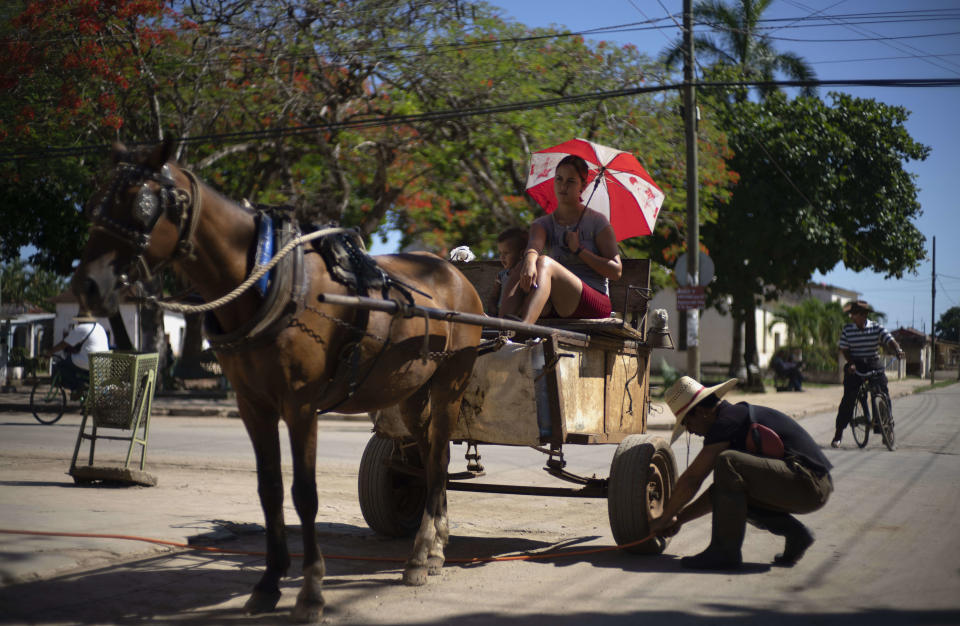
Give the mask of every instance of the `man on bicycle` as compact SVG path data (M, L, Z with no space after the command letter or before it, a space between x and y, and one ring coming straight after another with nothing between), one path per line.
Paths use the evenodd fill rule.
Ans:
M883 368L878 349L881 343L890 348L900 359L904 359L904 352L890 333L883 326L867 318L872 309L866 301L859 300L846 303L843 310L850 316L851 322L844 325L838 345L846 361L844 368L844 394L838 409L835 426L835 434L830 446L837 449L841 442L843 432L851 420L854 406L863 378L857 375L858 370L862 372ZM881 388L889 398L886 375L879 374Z
M88 312L82 312L77 316L73 318L76 324L63 340L51 348L50 354L63 351L68 355L56 365L60 374L63 386L71 390L76 390L87 384L89 380L89 353L109 351L109 342L107 334L103 326L98 323L96 318L91 316Z

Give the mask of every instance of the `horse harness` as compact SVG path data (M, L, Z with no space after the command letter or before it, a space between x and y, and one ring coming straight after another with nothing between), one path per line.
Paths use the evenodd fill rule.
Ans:
M178 187L167 163L158 172L147 166L122 161L117 164L108 190L90 213L92 228L106 233L132 248L135 255L121 274L120 283L130 285L132 279L148 282L163 268L179 258L193 258L193 240L202 210L198 179L191 171L180 168L192 186L189 193ZM352 398L373 367L389 346L390 340L368 332L369 311L363 308L351 324L304 302L307 288L303 245L296 245L256 286L263 302L256 314L238 329L224 334L213 315L209 313L204 318L204 333L214 352L227 353L248 350L265 344L285 328L293 326L322 343L323 339L296 317L305 309L330 321L352 333L342 350L337 371L327 384L345 378L350 380L348 394L323 412L330 411ZM312 246L323 258L330 275L356 295L365 296L373 289L380 290L382 298L389 299L389 291L396 290L406 302L396 301L404 318L417 315L412 292L429 295L390 276L366 253L358 232L341 232L321 236ZM265 265L274 247L279 250L300 237L300 227L295 218L282 217L275 228L272 213L279 208L259 206L256 264ZM153 229L163 214L177 227L178 237L173 254L151 269L145 258ZM120 189L140 184L131 212L134 226L125 225L110 216L109 209ZM358 379L362 340L365 336L374 339L381 347L362 379ZM424 314L425 328L422 360L441 360L449 355L448 351L428 352L429 318ZM149 180L160 185L156 192L149 186ZM154 299L148 299L155 305L163 305Z
M190 182L191 189L190 193L176 186L170 167L166 164L158 171L143 165L122 161L115 166L115 172L108 190L90 212L92 229L104 232L131 247L135 254L120 276L121 284L127 286L133 277L142 282L150 282L154 274L178 258L192 258L194 250L193 238L201 211L201 202L198 190L199 184L193 172L182 170ZM151 269L145 258L146 251L149 246L151 234L159 219L164 215L178 228L178 237L173 254ZM119 190L141 183L132 209L133 227L119 222L110 216L109 209ZM148 185L149 180L161 186L156 192Z

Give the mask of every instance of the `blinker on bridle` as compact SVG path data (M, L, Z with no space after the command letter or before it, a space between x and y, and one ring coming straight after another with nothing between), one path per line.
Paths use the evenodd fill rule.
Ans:
M102 231L123 242L134 250L134 257L120 275L120 281L123 286L129 285L132 277L148 282L152 275L179 257L192 257L194 248L192 238L199 215L199 206L195 206L191 197L198 198L196 178L190 172L183 170L191 183L191 194L177 187L169 165L164 165L159 172L147 167L127 162L116 164L115 173L108 191L91 211L90 218L94 229ZM162 261L152 271L145 258L152 231L163 214L178 228L178 238L173 255ZM141 183L130 211L132 225L124 224L110 217L109 208L116 200L117 194L123 189L136 185ZM147 181L156 182L161 187L156 191L152 190Z

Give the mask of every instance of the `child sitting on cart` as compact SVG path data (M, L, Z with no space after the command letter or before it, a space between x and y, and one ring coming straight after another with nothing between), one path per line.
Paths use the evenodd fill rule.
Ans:
M502 304L511 293L517 289L517 280L510 281L511 275L515 275L519 270L522 258L522 254L528 239L528 233L524 228L512 227L501 232L497 239L497 248L499 257L504 269L497 273L496 284L497 301L492 315L499 315Z
M506 317L513 315L528 323L535 323L542 315L572 319L595 319L609 317L611 310L608 282L621 278L622 268L615 233L606 216L585 206L581 201L581 195L586 188L589 171L587 163L580 156L566 155L555 168L554 189L558 204L554 211L533 221L517 274L518 283L509 285L509 294L500 308L500 315Z

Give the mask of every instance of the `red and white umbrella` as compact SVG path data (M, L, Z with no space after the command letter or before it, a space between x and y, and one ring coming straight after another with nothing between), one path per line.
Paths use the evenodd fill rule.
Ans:
M582 199L588 207L606 215L614 230L618 241L637 236L649 235L652 231L665 195L632 154L582 139L573 139L551 148L535 152L532 156L526 189L532 198L549 213L557 208L557 200L552 186L557 164L566 156L572 154L582 157L589 166L588 185L584 191Z

